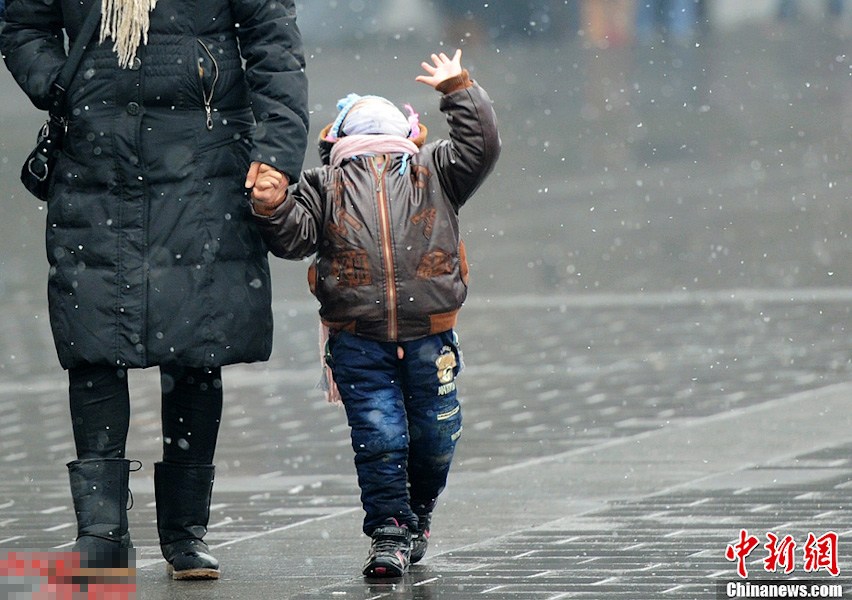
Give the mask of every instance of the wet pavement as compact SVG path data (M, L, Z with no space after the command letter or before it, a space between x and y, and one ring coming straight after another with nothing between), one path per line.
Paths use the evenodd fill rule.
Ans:
M808 23L782 37L757 24L703 38L698 46L595 50L576 40L467 44L464 60L495 100L505 149L497 170L461 214L471 261L472 289L458 328L467 367L459 381L465 427L448 487L435 514L429 554L403 581L367 582L358 575L369 541L360 534L361 515L344 413L324 403L317 386L316 305L305 288L305 264L274 262L276 343L269 363L228 367L224 373L226 398L208 540L224 566L220 582L170 582L157 547L151 475L161 445L156 371L131 372L133 424L127 454L144 462L132 479L131 529L138 553L141 598L410 598L415 599L718 598L720 584L740 579L724 552L744 529L762 540L748 560L749 580L809 578L841 584L851 568L849 492L852 487L852 273L850 137L852 133L851 43ZM0 234L0 549L67 550L75 533L64 463L73 458L63 372L58 368L46 319L42 207L17 184L17 169L40 122L3 70L0 76L0 179L4 211ZM434 136L443 132L433 92L411 81L440 38L404 35L396 39L365 39L356 46L308 46L315 130L333 117L334 100L350 91L377 93L414 104ZM801 552L809 533L839 535L839 575L805 569ZM763 569L767 532L793 536L799 547L792 575Z

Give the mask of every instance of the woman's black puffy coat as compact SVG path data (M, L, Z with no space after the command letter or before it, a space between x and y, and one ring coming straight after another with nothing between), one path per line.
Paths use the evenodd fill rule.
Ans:
M208 367L269 358L272 326L270 280L265 246L252 222L243 184L250 160L272 164L296 181L300 173L307 133L306 84L303 53L292 0L160 0L152 13L147 45L140 46L135 63L126 69L120 69L110 41L90 44L68 92L68 135L54 175L47 213L47 252L50 268L48 289L51 324L60 361L65 369L85 362L140 367L166 363ZM10 0L0 43L8 68L37 107L47 108L50 87L65 59L62 28L73 42L93 0Z

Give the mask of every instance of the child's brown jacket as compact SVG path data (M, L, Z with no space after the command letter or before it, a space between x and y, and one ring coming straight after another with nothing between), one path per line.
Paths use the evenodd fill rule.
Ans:
M255 216L270 251L281 258L298 259L317 253L309 274L311 289L321 303L320 316L331 330L344 330L380 341L405 341L452 329L467 292L467 263L459 233L458 210L469 199L495 165L501 149L492 103L486 92L463 73L461 77L442 83L440 108L447 116L451 138L423 145L407 166L401 154L366 156L343 162L340 167L325 166L304 172L298 184L290 188L286 201L269 217ZM328 142L320 142L320 152L327 164Z

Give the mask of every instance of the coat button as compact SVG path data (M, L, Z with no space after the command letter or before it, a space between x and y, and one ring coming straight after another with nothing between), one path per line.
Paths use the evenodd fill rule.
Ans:
M126 110L129 115L134 116L138 115L140 111L140 105L135 102L131 102L126 106Z
M136 57L135 56L129 68L134 71L136 71L140 69L142 63L140 58Z

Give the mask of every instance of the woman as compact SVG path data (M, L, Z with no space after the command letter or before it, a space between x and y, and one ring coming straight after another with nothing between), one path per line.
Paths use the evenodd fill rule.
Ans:
M252 222L244 187L251 187L261 163L281 171L284 182L298 179L305 149L308 122L303 52L292 0L11 0L0 42L8 68L37 108L47 108L51 85L66 60L62 32L73 42L93 2L102 2L100 29L87 48L66 96L68 131L54 173L47 205L50 322L60 363L68 371L71 412L77 459L68 465L78 525L77 550L93 558L115 557L131 546L125 509L130 465L124 454L129 420L128 369L159 366L162 384L163 460L154 466L158 527L162 551L176 579L219 578L219 565L204 542L213 480L213 459L222 407L221 366L233 363L267 360L271 349L271 293L266 249Z

